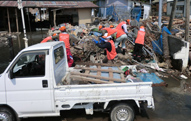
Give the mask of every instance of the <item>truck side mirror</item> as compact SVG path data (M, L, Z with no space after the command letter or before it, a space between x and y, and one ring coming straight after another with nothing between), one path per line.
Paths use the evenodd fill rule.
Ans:
M11 79L13 79L14 78L12 68L9 73L10 80Z

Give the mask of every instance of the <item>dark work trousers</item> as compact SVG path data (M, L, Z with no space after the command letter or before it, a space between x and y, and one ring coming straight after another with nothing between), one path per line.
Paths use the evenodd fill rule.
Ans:
M141 57L142 55L142 49L143 45L141 44L139 44L135 43L133 54L134 57Z

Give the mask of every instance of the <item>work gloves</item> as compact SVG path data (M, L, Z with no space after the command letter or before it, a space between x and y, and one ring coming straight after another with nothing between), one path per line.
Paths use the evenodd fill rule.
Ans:
M91 40L94 42L96 43L94 44L98 44L98 41L94 39Z

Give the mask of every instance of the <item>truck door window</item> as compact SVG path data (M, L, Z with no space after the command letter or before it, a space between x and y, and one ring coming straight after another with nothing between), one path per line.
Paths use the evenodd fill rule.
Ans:
M61 61L64 57L63 47L62 46L54 50L55 63L56 65L59 61L60 63L60 59Z
M39 52L37 53L31 53L25 54L22 56L20 58L16 63L13 68L13 77L23 77L40 76L44 76L45 74L45 52Z

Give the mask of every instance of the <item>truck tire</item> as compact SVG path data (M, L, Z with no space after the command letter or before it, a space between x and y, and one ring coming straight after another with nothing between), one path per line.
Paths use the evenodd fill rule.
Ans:
M11 110L5 107L0 107L0 121L15 121L14 115Z
M132 107L126 104L121 103L121 104L116 105L112 110L110 114L111 121L133 121L134 119L134 111Z

